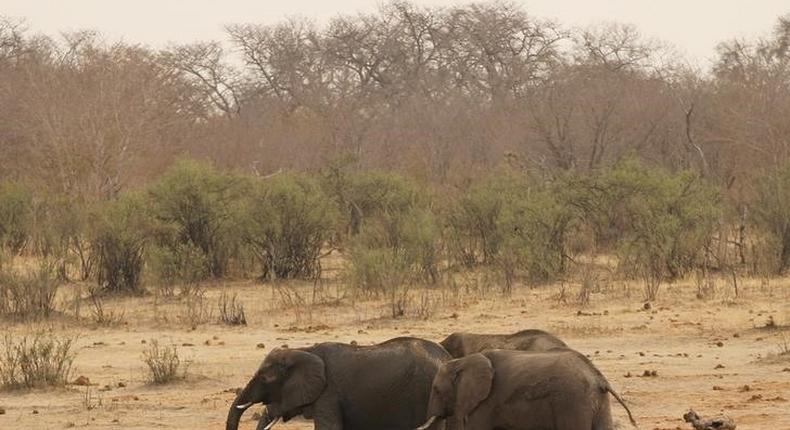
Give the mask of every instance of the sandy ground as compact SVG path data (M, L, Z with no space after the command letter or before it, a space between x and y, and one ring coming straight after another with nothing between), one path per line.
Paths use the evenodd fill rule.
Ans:
M69 314L36 327L79 338L73 378L84 375L95 385L36 391L0 391L0 406L6 410L0 417L0 429L115 428L138 429L221 429L235 389L243 385L270 349L285 344L294 347L325 341L374 343L405 334L439 341L452 331L505 333L527 328L542 328L556 333L581 352L588 354L630 405L641 429L691 428L680 417L691 407L704 416L721 413L731 416L741 429L790 429L790 354L778 355L783 342L790 343L790 330L782 330L790 321L790 279L777 279L770 282L744 282L738 299L723 285L710 300L695 299L693 285L679 285L664 289L650 310L643 309L639 287L617 283L592 296L589 306L576 305L572 285L565 303L559 301L559 286L519 289L507 298L480 289L415 295L405 318L389 319L390 307L383 301L338 300L341 291L328 285L314 295L310 286L273 287L243 283L209 286L205 308L212 311L221 291L235 291L243 299L250 324L244 327L229 327L210 322L194 326L186 321L185 300L164 301L153 296L112 300L108 305L111 310L124 313L124 323L102 328L89 321L89 310L82 308L80 321ZM192 362L187 380L164 386L150 385L141 356L152 338L177 345L181 356ZM31 325L0 323L2 329L15 337L35 329ZM614 403L613 412L620 428L630 428L622 409ZM312 422L294 420L278 428L312 429ZM253 408L243 418L241 429L254 429ZM763 328L771 316L779 328ZM643 377L644 371L656 371L656 376ZM417 317L416 313L431 314L428 319Z

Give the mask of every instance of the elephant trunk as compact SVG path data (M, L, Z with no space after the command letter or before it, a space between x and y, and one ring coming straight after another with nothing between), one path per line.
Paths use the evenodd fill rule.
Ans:
M239 425L240 420L242 416L246 409L246 407L240 409L239 400L242 397L239 394L232 404L230 408L226 422L226 430L237 430Z
M258 396L254 395L255 387L255 379L251 380L237 396L234 400L229 410L226 422L226 430L237 430L239 425L240 420L243 414L249 407L258 402L253 398Z

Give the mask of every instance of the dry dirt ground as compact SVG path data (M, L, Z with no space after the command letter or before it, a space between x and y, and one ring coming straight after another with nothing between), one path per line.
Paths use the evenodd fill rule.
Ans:
M194 327L186 320L186 300L160 300L153 296L112 300L107 304L111 310L124 313L124 323L102 328L91 322L86 309L81 309L82 319L76 320L67 309L67 315L35 326L0 322L0 328L16 336L42 327L64 335L77 336L77 356L72 379L84 375L95 385L36 391L0 391L1 429L114 428L137 429L222 429L234 389L243 385L269 350L280 345L301 346L323 341L375 343L401 335L417 336L438 341L452 331L504 333L527 328L544 328L562 337L573 347L589 355L631 407L641 429L691 428L680 419L690 406L703 416L723 413L733 418L740 429L790 429L790 353L780 354L790 341L790 330L784 330L790 321L790 279L775 279L770 282L744 281L737 299L723 283L710 299L696 299L693 284L666 286L649 310L644 310L638 285L614 284L591 296L589 305L579 307L573 285L562 302L558 287L520 288L508 297L477 289L416 294L402 318L392 319L387 301L335 300L340 293L327 286L315 295L316 306L304 306L314 298L311 286L276 287L237 283L207 287L207 309L212 311L221 291L234 291L242 297L250 324L235 328L217 324L214 317ZM177 345L181 356L192 362L187 380L164 386L150 385L140 356L152 338ZM630 428L622 409L615 402L612 409L620 428ZM311 429L313 423L295 420L278 428ZM253 408L243 418L242 429L254 429ZM771 329L764 327L771 317L777 327Z

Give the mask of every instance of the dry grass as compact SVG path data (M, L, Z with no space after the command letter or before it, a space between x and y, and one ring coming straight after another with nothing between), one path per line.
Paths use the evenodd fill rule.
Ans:
M143 361L148 367L148 375L152 383L157 384L165 384L180 380L186 379L190 362L182 360L179 356L178 348L174 345L161 345L158 340L152 339L148 344L147 349L143 351Z
M2 345L0 365L0 385L5 388L37 388L53 386L64 386L69 378L75 356L72 338L42 333L38 333L15 338L6 334Z
M32 319L47 318L56 313L56 295L61 283L57 277L54 265L44 260L34 270L26 271L15 269L3 269L0 273L0 317L5 316L13 319L26 321Z
M219 299L218 307L219 311L219 322L228 325L247 325L247 320L243 304L238 299L237 295L223 292Z

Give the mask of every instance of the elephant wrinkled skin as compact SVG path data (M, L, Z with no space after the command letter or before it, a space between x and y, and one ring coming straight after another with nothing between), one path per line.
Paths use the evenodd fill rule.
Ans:
M450 361L442 365L434 380L428 407L429 423L433 424L452 417L458 424L451 428L473 430L612 430L613 426L608 393L612 394L627 411L632 424L636 425L627 407L602 375L586 357L573 350L559 348L546 352L530 352L506 350L489 350Z
M455 332L439 343L455 358L459 358L489 349L502 349L528 351L547 351L553 348L564 348L568 346L563 341L551 334L542 330L530 329L511 334L479 334Z
M371 346L357 346L339 343L321 343L310 347L291 349L275 349L268 354L259 368L231 405L226 424L226 430L237 430L242 413L253 404L262 403L266 405L266 413L257 426L263 430L280 418L285 421L299 415L314 420L315 428L322 430L403 430L412 429L424 422L432 381L440 365L451 358L440 345L422 339L402 337ZM438 423L430 429L442 429L444 424Z

